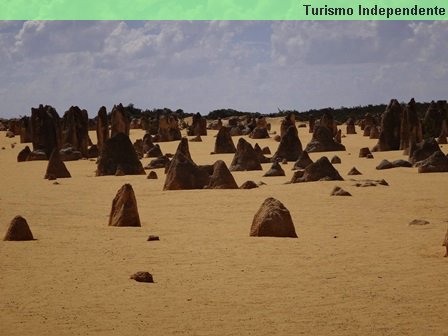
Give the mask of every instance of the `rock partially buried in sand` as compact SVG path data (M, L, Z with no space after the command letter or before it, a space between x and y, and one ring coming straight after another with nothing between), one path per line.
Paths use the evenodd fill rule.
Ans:
M425 220L419 219L415 219L413 220L408 224L411 225L426 225L430 224L430 222Z
M331 194L331 196L353 196L350 193L344 190L338 186L335 186Z
M423 161L417 162L416 166L418 167L418 173L435 173L448 172L448 156L446 156L440 151L434 153L429 157Z
M227 167L224 161L218 159L213 166L213 173L210 177L209 182L207 186L208 189L238 189L238 187L233 176Z
M333 156L330 162L333 164L341 164L341 160L340 157L336 156Z
M153 276L148 272L136 272L135 274L131 275L130 279L133 279L139 282L153 283Z
M247 181L243 183L239 188L240 189L252 189L260 187L253 181Z
M154 171L150 171L148 174L147 179L158 179L157 173Z
M348 173L347 175L362 175L362 173L355 167L353 167Z
M26 220L26 219L21 216L16 216L11 222L4 238L4 241L27 241L34 240L33 234L32 233Z
M148 239L146 240L149 241L158 241L160 240L159 236L153 235L149 235Z
M141 225L137 206L137 202L135 196L132 186L129 184L124 184L118 191L112 203L109 221L109 226L124 227L140 227Z
M370 154L371 156L371 152L369 148L368 147L364 147L360 149L359 153L359 157L362 158L366 157Z
M444 256L444 257L448 257L448 229L444 239L442 246L445 246L446 248L446 252Z
M289 211L281 202L273 198L267 198L263 203L257 213L255 214L250 231L250 236L263 237L261 236L272 237L284 237L297 238L297 236L293 222Z

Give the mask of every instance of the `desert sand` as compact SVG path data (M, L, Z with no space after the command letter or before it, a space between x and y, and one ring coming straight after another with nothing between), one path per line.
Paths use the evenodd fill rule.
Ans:
M291 179L293 162L282 165L287 177L262 177L272 164L263 164L263 171L232 172L239 186L247 180L262 181L267 184L253 190L216 190L162 191L165 176L162 169L156 169L159 179L150 181L144 176L117 176L95 177L96 161L84 160L65 163L73 178L57 180L59 184L44 179L47 161L16 163L16 156L26 144L19 144L19 136L11 139L0 134L0 178L0 234L4 235L11 220L17 215L25 216L36 240L25 242L0 242L0 335L370 335L448 335L448 263L442 241L448 227L448 175L444 173L417 174L417 168L374 169L382 159L407 159L400 151L374 153L375 159L358 158L359 148L374 146L377 141L365 138L357 126L357 134L342 139L346 152L310 153L311 159L338 154L343 163L334 166L346 181L283 184ZM266 197L275 197L289 209L299 239L248 237L253 217ZM108 222L112 201L118 189L125 183L131 183L136 193L142 228L109 227ZM189 144L193 160L198 164L210 164L220 159L230 164L234 154L209 155L213 149L216 131L209 131L203 142ZM153 275L155 284L139 283L129 278L136 271L148 271ZM354 180L384 179L391 185L357 188ZM270 147L273 154L279 144L272 139L253 140L245 137L251 143ZM331 197L330 193L336 185L350 192L353 197ZM164 153L175 153L177 142L159 143ZM298 128L303 147L311 138L307 128ZM407 225L414 219L425 219L431 223L423 226ZM131 129L131 140L142 138L144 131ZM346 176L354 165L364 175ZM160 236L160 241L145 241L150 234ZM274 130L279 131L279 119L271 120ZM90 132L91 141L96 142L95 132ZM152 159L142 159L145 165Z

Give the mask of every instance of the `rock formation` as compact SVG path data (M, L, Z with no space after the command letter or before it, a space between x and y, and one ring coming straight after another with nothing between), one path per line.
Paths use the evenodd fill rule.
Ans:
M418 167L418 173L448 172L448 156L445 156L442 151L437 151L423 161L417 162L416 166Z
M200 115L200 113L196 113L192 118L192 125L188 128L187 135L190 136L203 136L207 135L207 122L205 118Z
M288 161L296 161L299 157L302 152L302 145L298 136L298 132L296 126L290 126L286 131L281 140L278 148L276 152L273 156L271 160L273 162L280 160L286 159Z
M54 149L49 159L46 171L44 178L46 179L50 179L51 177L56 178L70 178L71 176L69 172L61 158L58 150Z
M409 161L414 164L415 163L419 161L421 161L427 158L436 152L441 151L441 150L437 142L434 138L426 138L426 139L419 143L415 144L416 143L412 143L410 144L409 153Z
M273 198L267 198L263 203L257 212L254 217L250 231L250 236L263 237L283 237L298 238L295 229L289 210L279 201Z
M353 118L349 118L346 122L346 134L356 134L355 124L355 120Z
M140 227L141 225L134 190L130 184L124 184L118 191L113 201L109 219L109 226L124 227Z
M294 163L293 170L304 169L309 165L313 163L313 162L309 156L308 152L305 149L300 155L297 161Z
M352 168L348 173L347 175L362 175L362 174L356 167L352 167Z
M336 185L332 191L331 196L353 196L350 193L344 190L340 187Z
M309 182L316 181L323 181L338 180L342 181L343 179L338 172L333 166L330 162L327 157L324 156L319 159L305 168L305 170L300 170L295 172L292 178L291 183Z
M60 118L56 111L53 107L46 105L47 106L39 105L39 108L31 108L31 128L33 151L43 151L48 159L55 148L61 148L61 133Z
M116 173L118 167L120 165L125 175L144 175L145 172L131 141L127 135L123 133L119 133L106 141L101 152L101 154L98 160L96 176L113 175Z
M33 235L25 218L21 216L14 217L9 226L5 236L3 240L6 241L25 241L34 240Z
M258 170L262 170L262 168L256 153L253 148L251 144L247 142L244 138L240 138L237 145L237 149L231 164L230 167L230 171L243 171Z
M264 177L281 176L285 176L285 172L284 171L277 160L272 165L270 169L263 175Z
M236 149L231 136L229 128L225 127L221 127L216 136L214 152L215 154L230 153L235 153Z
M377 144L371 151L383 151L398 150L400 147L400 138L401 116L403 112L400 104L396 99L392 99L386 109L382 116L381 125L381 131L379 136L379 140Z
M207 186L208 189L239 189L233 176L226 165L224 161L219 160L214 163L213 168L213 173L210 177L209 182Z
M96 125L97 143L98 150L101 151L105 142L109 139L109 129L107 116L107 112L106 108L103 106L99 109L98 113Z
M62 143L66 148L68 143L73 149L79 151L83 157L87 157L88 155L89 137L88 133L89 129L89 123L88 114L86 110L82 110L77 106L73 106L67 111L66 111L62 119Z
M121 103L118 105L114 105L114 106L111 112L111 137L113 137L117 134L119 133L123 133L128 136L129 136L130 124L130 122L126 115L126 111Z
M308 144L305 149L308 153L316 152L337 151L345 151L345 146L335 141L331 132L329 128L322 126L317 126L314 131L312 139Z

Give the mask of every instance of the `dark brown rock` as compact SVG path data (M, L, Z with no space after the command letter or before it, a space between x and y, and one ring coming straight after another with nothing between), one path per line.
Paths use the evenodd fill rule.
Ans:
M170 160L166 155L157 158L153 160L146 166L145 165L145 169L155 169L164 168L170 165Z
M101 151L105 142L109 139L109 130L106 107L102 106L99 110L98 113L96 126L97 140L97 144L99 151Z
M339 157L335 155L335 156L332 157L331 162L333 164L341 164L341 161L340 157Z
M285 176L285 172L284 171L280 165L278 161L277 161L273 163L271 167L263 176L266 177L281 176Z
M254 146L254 151L255 151L260 162L261 163L268 163L272 160L266 157L265 157L262 150L258 144L257 142Z
M33 151L41 151L45 152L47 159L48 159L55 148L60 149L62 145L61 133L60 118L57 112L52 106L47 106L39 105L39 108L31 108L31 123L32 137Z
M29 147L30 146L26 146L25 148L20 151L17 157L17 162L22 162L27 161L29 156L31 152L31 151Z
M131 275L130 279L132 279L138 282L154 283L153 278L153 276L148 272L136 272L135 274Z
M129 136L130 124L130 122L126 115L126 111L121 103L119 104L114 106L111 112L111 138L120 133L124 133L125 135Z
M153 147L147 150L145 156L149 158L154 157L158 158L159 157L163 156L162 150L161 149L159 145L160 144L155 144Z
M192 125L188 128L187 133L188 136L202 136L200 135L206 136L207 134L207 122L205 118L200 115L200 113L196 113L192 118Z
M296 161L299 157L302 152L302 145L298 136L298 132L296 126L292 126L287 129L283 137L282 137L278 148L271 160L273 162L280 160L286 159L288 161Z
M355 120L353 118L349 118L346 122L347 127L346 128L346 134L356 134L355 124Z
M418 173L423 173L444 172L448 172L448 157L444 155L442 151L437 151L430 156L424 160L416 163L416 165L418 168Z
M86 110L82 110L77 106L73 106L67 111L66 111L62 119L62 143L65 147L68 143L74 150L80 151L83 157L88 157L89 135L88 136L89 127L89 123L88 114Z
M305 150L304 152L303 150L298 159L294 164L293 170L301 169L305 169L308 165L312 164L313 162L309 156L308 152Z
M379 140L377 144L371 151L385 151L398 150L400 147L400 138L401 116L403 112L400 104L396 99L392 99L386 109L382 116L381 125L381 131L379 136ZM371 131L371 137L372 135L372 129Z
M48 179L51 175L52 176L56 178L70 178L71 176L60 156L59 150L55 148L49 159L45 175L44 179Z
M201 142L203 141L200 135L196 136L195 137L190 139L189 141L192 142Z
M302 171L296 171L290 183L310 182L315 181L323 181L338 180L342 181L343 179L338 172L333 166L330 162L327 157L323 156L318 160L308 166Z
M144 175L145 172L131 141L127 135L123 133L119 133L106 141L101 152L98 162L96 176L115 175L118 166L120 165L125 175Z
M283 237L298 238L295 229L289 210L279 201L273 198L267 198L263 203L255 215L252 224L250 231L250 236L263 237Z
M209 175L207 171L201 169L188 157L184 153L184 152L178 149L169 166L163 190L178 190L203 189L209 182Z
M427 158L436 152L441 151L441 150L437 142L434 138L428 138L417 144L413 143L411 143L409 150L409 161L414 164L419 161L425 160Z
M448 229L447 232L445 236L444 240L442 244L442 246L445 246L446 248L446 252L444 256L444 257L448 257Z
M345 146L335 141L331 132L329 128L322 126L317 126L314 131L312 139L308 144L305 149L309 153L315 152L338 151L345 151Z
M209 182L207 186L208 189L239 189L233 176L227 167L224 161L218 159L213 166L213 173L210 177Z
M25 218L21 216L14 217L9 226L5 236L3 240L6 241L25 241L34 240L33 235Z
M283 138L286 133L291 126L295 128L295 114L290 112L282 119L282 121L280 127L280 138Z
M359 153L359 157L361 158L366 157L370 154L371 154L371 153L368 147L364 147L360 149Z
M229 128L225 127L221 127L217 134L215 142L214 153L218 154L225 153L235 153L236 149L231 136Z
M244 138L240 138L237 146L237 150L230 166L230 171L245 171L258 170L262 170L262 168L259 160L257 154L250 143L247 142Z
M154 171L150 171L147 176L147 179L158 179L157 173Z
M331 196L353 196L350 193L337 186L335 186L331 193Z
M141 225L134 190L130 184L124 184L118 191L113 201L109 219L109 226L124 227L140 227Z
M252 189L260 187L253 181L247 181L245 182L238 188L243 189Z
M362 175L362 173L355 167L353 167L348 173L347 175Z

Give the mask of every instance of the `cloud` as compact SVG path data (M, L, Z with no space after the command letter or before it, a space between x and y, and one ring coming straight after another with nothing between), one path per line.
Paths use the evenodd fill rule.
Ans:
M329 22L295 21L273 22L241 21L150 21L146 22L92 21L33 21L29 22L0 22L0 88L0 116L28 114L31 107L41 103L54 105L61 115L72 104L88 109L92 117L101 105L111 106L117 102L132 103L143 108L163 107L180 108L190 112L208 113L212 109L230 107L269 113L279 108L305 109L329 106L354 105L387 102L392 96L404 101L413 96L420 100L441 99L448 84L448 46L445 42L448 38L448 22L377 21Z

